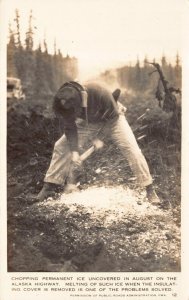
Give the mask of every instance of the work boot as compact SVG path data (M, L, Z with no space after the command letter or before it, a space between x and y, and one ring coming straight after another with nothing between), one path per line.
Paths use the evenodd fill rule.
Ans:
M44 200L48 198L49 197L54 195L57 187L58 187L58 185L53 183L45 182L43 186L43 187L39 193L36 197L36 201L40 201L39 202Z
M161 203L161 202L157 194L156 193L156 192L152 184L147 186L146 187L146 194L147 192L146 196L150 203L154 205L157 205Z
M79 189L76 184L75 184L70 183L66 185L64 191L65 195L66 194L74 192L79 191Z

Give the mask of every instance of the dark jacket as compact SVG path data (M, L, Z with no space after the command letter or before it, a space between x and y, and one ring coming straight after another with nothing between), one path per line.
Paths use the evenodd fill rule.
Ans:
M112 95L107 89L98 84L94 83L89 83L85 85L88 96L87 107L87 118L89 123L106 122L114 119L118 117L118 109L117 104ZM56 105L54 105L55 112L60 114L63 116L64 124L64 129L71 151L78 151L78 135L76 122L75 122L77 118L86 119L86 110L83 108L81 108L81 98L80 93L76 91L74 96L67 97L69 102L73 105L68 109L64 109L60 104L62 92L60 89L55 96L55 101Z

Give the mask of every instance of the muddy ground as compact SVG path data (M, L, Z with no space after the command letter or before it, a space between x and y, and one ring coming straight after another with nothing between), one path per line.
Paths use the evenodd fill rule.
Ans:
M71 194L58 193L55 197L41 203L32 203L32 196L38 192L42 186L42 181L50 160L54 143L62 133L62 120L57 120L50 112L50 107L43 102L33 103L26 101L9 110L7 124L8 131L7 146L8 161L7 165L8 199L7 203L8 211L8 270L18 272L43 272L47 271L72 272L140 272L155 271L167 272L180 270L180 143L178 129L173 128L170 116L163 113L157 108L151 100L147 99L141 103L138 99L132 99L127 104L128 109L127 117L134 131L140 146L148 161L157 191L162 201L161 206L154 206L148 203L143 190L136 187L135 181L127 163L120 154L119 150L110 143L100 152L94 154L86 161L78 174L79 190ZM150 107L150 113L142 117L146 107Z

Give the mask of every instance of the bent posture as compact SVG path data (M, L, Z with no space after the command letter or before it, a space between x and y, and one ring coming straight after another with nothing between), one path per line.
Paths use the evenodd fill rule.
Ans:
M117 102L120 94L120 90L116 90L113 94L108 90L100 85L95 83L89 83L83 86L76 82L71 81L64 84L60 88L55 96L53 105L55 113L62 115L64 122L64 134L55 144L51 162L46 174L44 181L44 186L36 198L41 201L48 197L58 185L64 185L68 179L70 172L70 167L74 164L78 165L81 163L80 154L86 147L86 144L91 143L98 138L103 141L110 138L114 144L118 147L129 164L132 171L139 185L147 189L147 197L151 203L156 204L160 201L153 188L151 175L146 161L137 143L133 133L125 117L123 108L119 102Z

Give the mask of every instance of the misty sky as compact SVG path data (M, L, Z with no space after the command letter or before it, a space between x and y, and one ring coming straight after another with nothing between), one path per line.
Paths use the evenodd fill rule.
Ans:
M150 59L155 58L159 59L164 53L168 59L173 60L177 52L181 53L181 26L182 14L185 1L179 0L39 0L3 0L6 5L6 11L7 21L13 21L15 8L19 8L23 34L27 28L29 12L32 8L34 17L33 23L37 28L35 34L35 43L42 41L45 35L48 43L49 51L53 50L54 39L56 38L57 46L61 50L64 55L76 56L79 60L80 74L80 79L85 79L106 68L109 68L135 61L138 56L142 61L146 54Z

